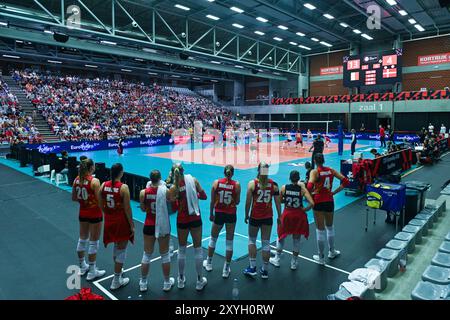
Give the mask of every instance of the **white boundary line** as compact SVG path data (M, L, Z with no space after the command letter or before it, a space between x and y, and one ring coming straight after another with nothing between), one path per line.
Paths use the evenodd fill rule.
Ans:
M101 291L105 294L112 300L120 300L115 296L107 289L102 285L99 283L105 281L114 277L114 273L110 275L102 278L93 282L92 283ZM140 264L139 264L132 267L123 270L124 273L138 268L142 265ZM158 256L150 261L150 263L157 261L161 259L161 256ZM203 242L208 240L212 237L208 237L203 239L200 241ZM189 248L193 246L193 244L190 244L185 247ZM226 231L222 231L219 235L219 236L225 233L226 233ZM177 253L178 249L173 251L173 253Z
M329 268L342 273L349 275L350 273L344 270L325 264L324 267ZM312 259L306 257L299 254L298 257L307 261L320 265L319 263ZM248 239L248 236L247 236L237 233L234 234ZM289 251L283 249L283 252L293 255L293 253ZM271 245L272 248L276 249L276 246ZM261 241L259 240L255 240L259 243L261 243Z

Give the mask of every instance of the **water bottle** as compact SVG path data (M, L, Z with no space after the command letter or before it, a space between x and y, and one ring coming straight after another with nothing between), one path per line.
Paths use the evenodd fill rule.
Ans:
M173 255L174 247L173 240L174 239L170 238L169 249L169 253L171 258L172 258L174 254Z
M399 257L399 268L400 272L405 272L406 270L407 258L407 254L406 247L405 249L401 250Z
M232 300L239 300L239 296L238 281L237 279L234 279L233 283L232 296Z

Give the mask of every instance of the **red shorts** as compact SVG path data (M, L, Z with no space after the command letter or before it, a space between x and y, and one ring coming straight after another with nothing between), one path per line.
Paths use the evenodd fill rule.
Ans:
M96 208L86 209L81 209L80 207L79 214L79 218L84 219L98 219L103 217L102 210L98 207L94 207Z
M132 238L130 227L127 219L125 214L118 214L113 217L106 215L105 216L104 228L103 241L105 247L110 243L129 241L134 244L134 235Z
M123 148L120 148L120 146L117 150L117 152L119 155L123 154Z
M284 210L281 217L281 222L278 226L278 236L280 241L285 238L289 235L302 235L306 238L310 237L309 236L309 225L306 213L303 209L288 209Z

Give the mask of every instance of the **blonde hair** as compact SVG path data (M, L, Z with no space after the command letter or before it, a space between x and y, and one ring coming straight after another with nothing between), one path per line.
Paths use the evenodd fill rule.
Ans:
M174 169L173 172L173 178L175 189L175 194L176 198L179 198L180 190L179 192L180 185L179 185L182 178L184 174L184 170L181 164L176 164Z
M266 188L266 187L268 183L268 172L269 164L268 164L265 162L261 162L258 167L258 173L257 177L262 190L263 189ZM263 171L265 172L262 172Z
M81 161L79 167L79 178L80 184L83 184L84 180L90 173L90 171L94 165L94 163L92 159L88 159L88 158Z

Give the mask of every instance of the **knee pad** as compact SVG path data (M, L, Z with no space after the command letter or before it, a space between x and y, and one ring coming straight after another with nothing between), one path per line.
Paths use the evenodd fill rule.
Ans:
M328 236L335 236L335 231L334 226L329 227L327 226L326 228L326 232Z
M226 240L226 251L233 251L233 240Z
M326 239L326 232L327 231L323 230L316 229L316 236L318 241L325 241Z
M298 253L300 250L300 238L296 239L293 239L293 251Z
M249 237L249 243L248 241L249 245L256 245L256 237Z
M141 263L144 264L149 264L151 261L152 253L150 253L144 252L143 255Z
M179 246L178 253L178 259L185 259L186 257L186 246Z
M215 238L211 237L209 243L209 247L215 249L217 240L217 238Z
M81 237L78 241L77 248L77 252L85 252L88 246L88 239L81 239Z
M270 241L268 240L263 240L261 241L262 243L262 251L269 252L270 252Z
M203 261L203 252L202 247L198 247L200 248L196 248L194 249L195 253L195 259L202 259Z
M96 241L89 241L89 246L88 253L89 255L94 254L96 254L98 250L99 246L99 242L98 240Z
M161 260L162 264L165 264L170 263L171 259L170 257L170 253L168 252L164 254L161 254Z
M126 249L117 249L117 254L115 260L116 263L120 263L122 264L124 263L126 259L127 251Z

